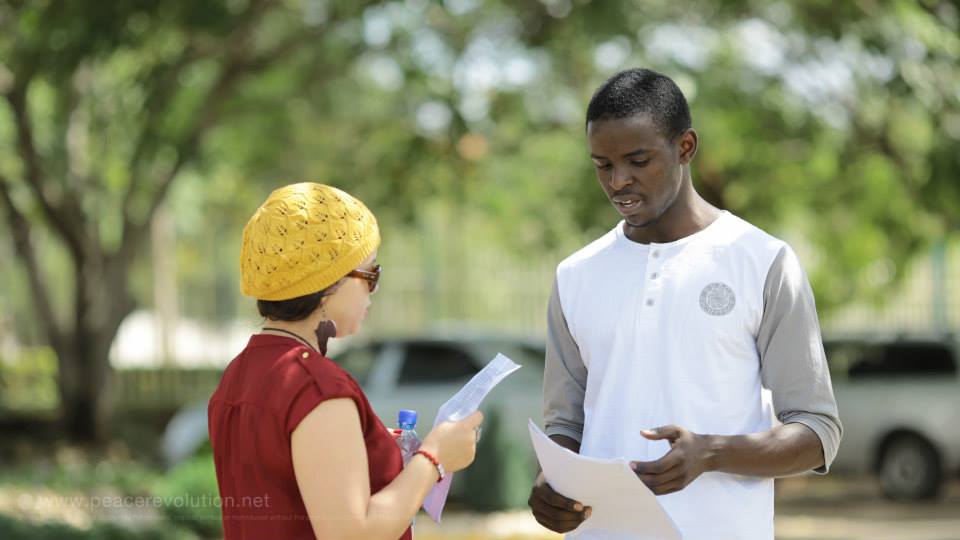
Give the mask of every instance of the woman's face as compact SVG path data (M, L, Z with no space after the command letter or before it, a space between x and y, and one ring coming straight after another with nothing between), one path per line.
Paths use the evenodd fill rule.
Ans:
M354 334L359 330L363 321L366 317L368 309L371 304L369 288L369 281L356 277L345 277L333 293L325 298L322 305L325 313L325 318L331 320L336 324L337 332L336 337L342 337ZM371 271L376 264L377 251L375 251L357 267L358 270Z

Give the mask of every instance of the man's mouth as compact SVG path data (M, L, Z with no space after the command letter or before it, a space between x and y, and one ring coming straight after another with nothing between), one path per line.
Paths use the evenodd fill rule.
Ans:
M633 209L642 204L643 201L641 197L636 195L618 195L611 198L612 202L619 208L623 210L628 210Z

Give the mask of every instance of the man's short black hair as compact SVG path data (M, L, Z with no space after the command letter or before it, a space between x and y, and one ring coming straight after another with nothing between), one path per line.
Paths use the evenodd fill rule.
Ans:
M611 77L596 90L589 103L586 115L586 123L597 120L623 118L639 114L650 114L659 132L671 140L693 126L688 104L680 89L669 77L648 69L636 68L619 72Z

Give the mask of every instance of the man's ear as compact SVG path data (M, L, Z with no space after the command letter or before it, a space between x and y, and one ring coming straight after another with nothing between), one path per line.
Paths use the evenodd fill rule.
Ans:
M696 132L693 128L689 128L678 136L677 141L678 150L679 154L678 157L680 164L685 165L689 164L692 160L696 153L698 148L698 136Z

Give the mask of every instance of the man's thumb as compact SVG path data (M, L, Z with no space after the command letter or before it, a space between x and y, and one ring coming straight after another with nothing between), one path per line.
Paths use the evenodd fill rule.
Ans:
M650 440L668 440L672 442L674 440L679 436L678 430L673 426L664 426L640 431L642 436Z

